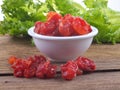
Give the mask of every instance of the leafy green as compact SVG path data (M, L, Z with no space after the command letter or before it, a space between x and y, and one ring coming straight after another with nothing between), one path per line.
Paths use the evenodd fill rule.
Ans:
M115 44L116 42L120 42L120 17L119 19L120 15L120 12L118 12L114 11L107 7L107 2L109 1L105 0L84 0L85 5L87 6L87 10L85 11L84 16L83 18L87 20L89 23L97 28L98 28L99 32L97 36L95 37L95 41L98 43L111 43Z
M87 8L106 8L107 6L107 4L108 0L84 0L84 4L85 4Z
M3 0L2 10L5 16L4 17L4 21L1 22L0 27L1 25L0 32L0 33L4 34L8 33L13 36L18 37L24 36L24 37L28 36L27 32L28 28L29 28L34 25L35 21L39 20L44 21L46 19L44 13L47 12L48 12L48 10L47 5L43 3L38 0L39 3L35 3L31 0L13 0L7 1L9 0Z
M83 0L84 4L85 4L86 8L81 5L82 4L77 3L72 0L47 0L44 2L41 1L43 0L36 0L36 2L33 2L33 0L3 0L2 10L5 16L4 17L4 21L0 22L0 34L5 34L7 33L13 36L18 37L24 36L24 37L28 36L27 32L28 28L29 28L34 25L35 22L39 20L41 21L45 21L46 19L46 14L50 11L55 11L63 15L67 14L71 14L75 16L79 16L83 18L89 23L93 26L95 26L99 31L98 35L94 38L94 41L98 43L111 43L115 44L116 42L120 42L120 12L114 11L107 7L108 0Z

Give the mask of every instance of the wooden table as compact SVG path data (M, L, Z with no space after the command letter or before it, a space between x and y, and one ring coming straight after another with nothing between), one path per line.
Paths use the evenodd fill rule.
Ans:
M120 44L112 45L104 45L92 44L92 45L84 55L84 56L94 60L97 66L97 68L95 72L90 74L85 74L81 76L77 76L76 78L71 81L66 81L64 80L60 77L59 76L53 79L46 79L46 80L34 78L30 79L22 78L17 78L12 75L13 72L12 71L9 64L8 63L8 57L11 57L9 56L14 55L18 57L24 57L36 54L40 54L40 52L33 46L31 44L28 40L18 39L14 39L7 35L3 36L0 36L0 90L120 90Z

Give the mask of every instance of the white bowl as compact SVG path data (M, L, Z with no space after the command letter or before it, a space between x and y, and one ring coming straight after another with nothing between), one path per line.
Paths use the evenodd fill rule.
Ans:
M92 32L89 33L89 34L77 36L60 37L54 36L47 36L38 34L34 32L34 27L32 27L28 30L28 34L31 36L32 36L33 39L35 44L39 51L51 58L53 60L57 62L65 62L65 61L74 59L79 56L82 56L84 53L90 46L92 42L93 38L98 32L98 30L94 27L90 27L92 28Z

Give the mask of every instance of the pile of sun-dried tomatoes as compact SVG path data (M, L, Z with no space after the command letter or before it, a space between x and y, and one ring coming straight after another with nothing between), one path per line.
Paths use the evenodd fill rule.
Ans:
M91 60L87 58L83 57L79 57L75 60L70 60L68 61L64 64L62 64L59 66L56 65L51 63L49 59L42 55L35 55L31 57L29 57L24 59L15 57L16 56L11 56L9 59L9 64L10 62L12 69L13 67L14 75L14 76L18 77L22 77L29 78L35 77L43 79L46 78L52 78L57 77L57 67L60 67L61 77L66 80L71 80L77 76L77 75L81 75L85 72L92 72L94 71L96 67L94 62Z
M83 35L91 32L92 30L89 24L83 19L82 18L73 16L69 14L67 14L64 16L61 15L61 14L51 11L47 14L47 20L44 22L38 21L35 23L35 27L34 32L38 34L46 35L51 36L70 36Z

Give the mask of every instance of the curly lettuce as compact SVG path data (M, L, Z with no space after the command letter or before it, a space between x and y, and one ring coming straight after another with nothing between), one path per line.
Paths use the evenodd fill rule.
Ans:
M120 12L114 11L107 7L108 1L109 0L83 0L84 4L85 4L86 8L84 7L79 3L77 3L72 0L46 0L44 3L43 0L36 0L37 3L33 2L33 0L13 0L7 1L9 0L3 0L2 11L4 15L4 21L0 22L0 34L5 34L7 33L13 36L18 37L24 37L28 36L27 32L28 28L29 28L34 25L35 22L39 20L41 21L45 21L46 19L46 14L50 11L55 11L63 15L67 14L71 14L75 16L79 16L83 18L93 26L95 26L99 31L98 35L94 38L94 41L98 43L113 43L111 44L119 43L120 41Z

